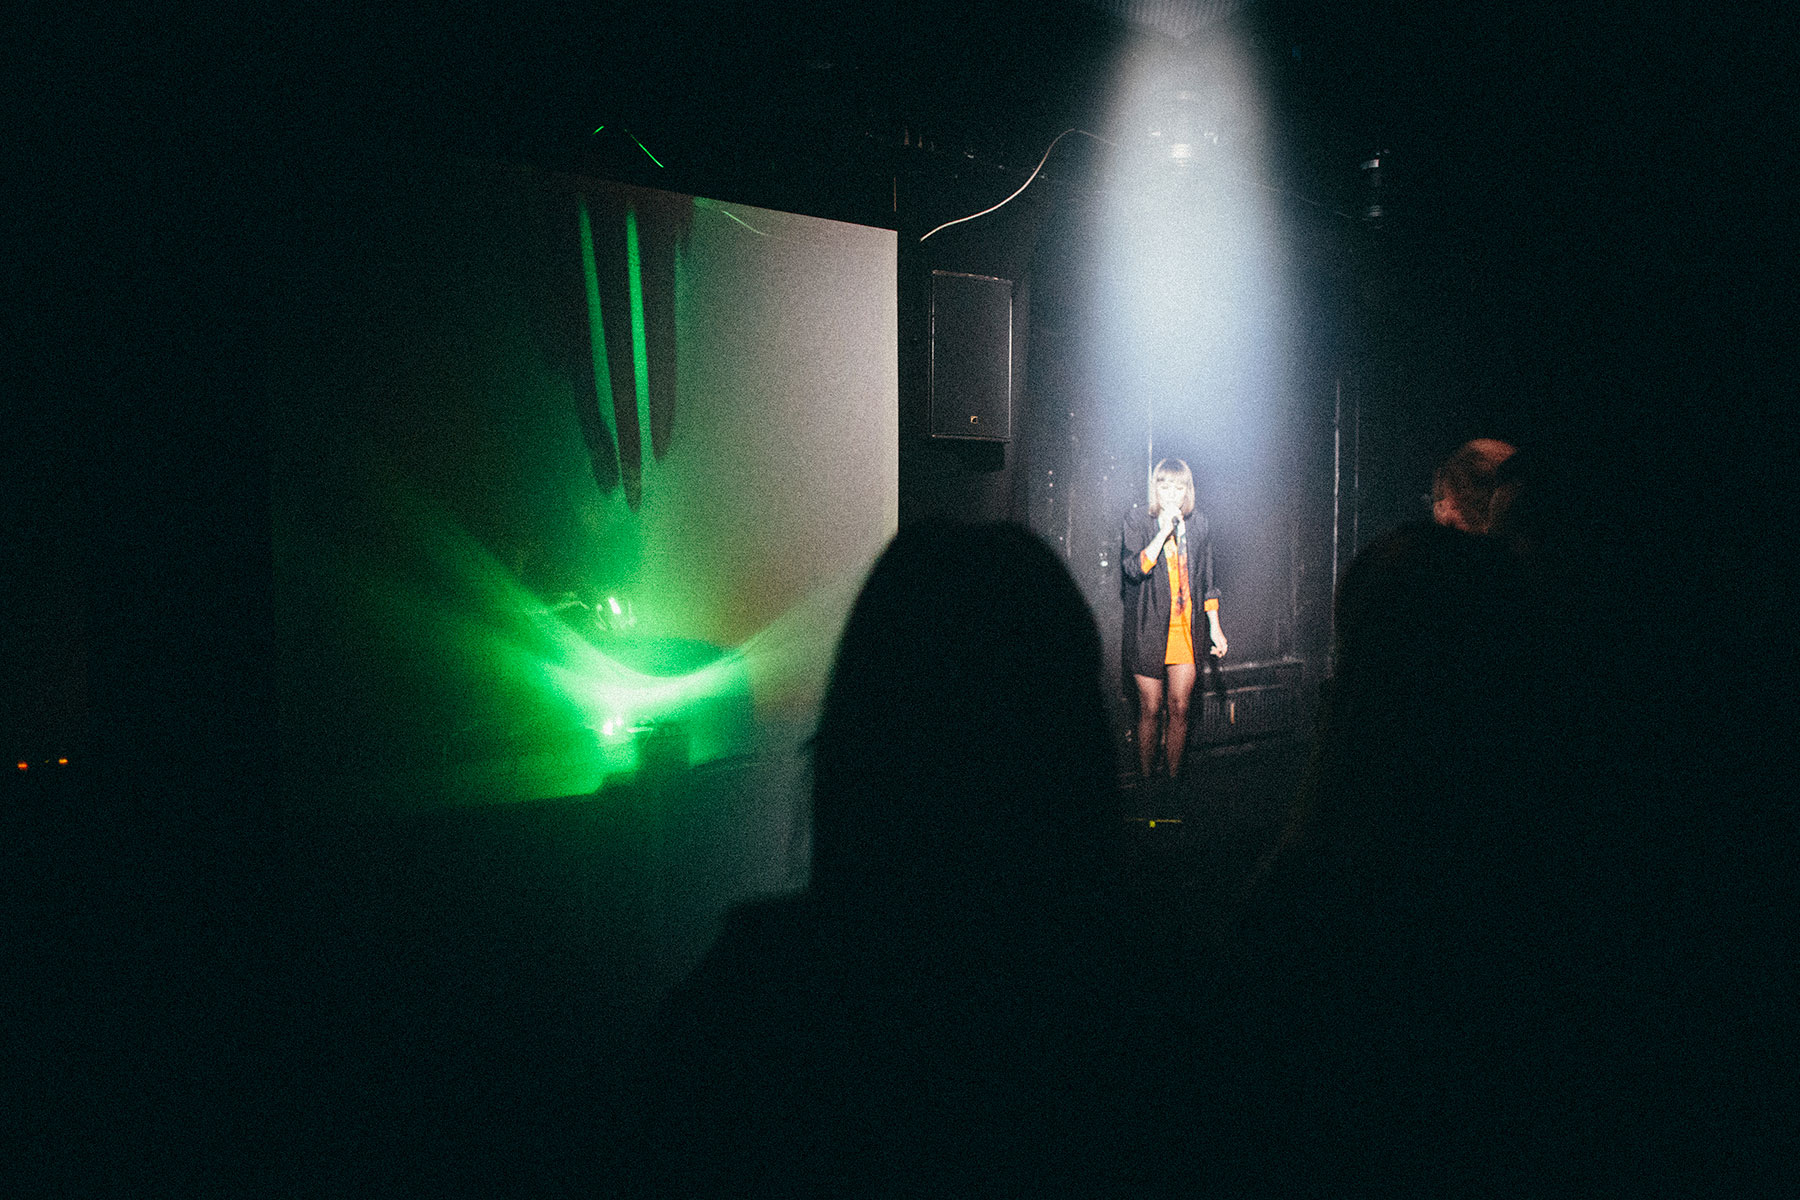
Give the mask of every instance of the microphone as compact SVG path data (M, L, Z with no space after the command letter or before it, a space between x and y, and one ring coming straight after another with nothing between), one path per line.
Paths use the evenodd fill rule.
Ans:
M1178 514L1176 521L1176 532L1178 539L1185 541L1185 518Z

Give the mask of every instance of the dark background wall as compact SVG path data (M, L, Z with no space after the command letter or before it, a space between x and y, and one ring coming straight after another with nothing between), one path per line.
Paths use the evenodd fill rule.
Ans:
M917 246L918 233L1010 193L1061 129L1101 123L1119 57L1134 48L1205 43L1215 32L1201 17L1231 10L1269 83L1269 130L1283 152L1275 170L1308 284L1295 289L1296 318L1323 350L1296 369L1295 391L1318 405L1338 381L1363 418L1362 533L1414 514L1425 468L1465 436L1489 432L1537 443L1608 476L1599 498L1679 477L1677 506L1725 492L1738 512L1768 511L1767 495L1785 496L1768 438L1791 444L1782 326L1776 231L1787 226L1771 168L1782 160L1774 45L1751 18L1701 12L1576 17L1533 8L1485 15L1398 4L1201 6L1173 33L1079 4L1027 8L923 3L884 16L808 5L703 4L673 15L605 5L553 18L260 19L48 20L21 33L9 78L29 180L16 205L20 293L35 297L10 324L22 408L7 482L31 537L30 563L8 576L21 604L82 613L89 651L75 654L36 617L23 679L54 676L37 700L13 702L22 756L74 738L126 738L124 757L250 755L271 712L264 702L217 704L215 687L253 688L268 647L262 452L264 393L288 306L284 282L310 269L295 212L331 178L371 177L456 155L523 162L900 229L904 513L1022 514L1033 508L1016 475L1025 446L960 451L921 440L920 290L932 266L1009 275L1025 290L1019 430L1026 443L1041 434L1030 329L1060 329L1043 263L1057 238L1042 232L1081 204L1091 160L1070 141L1014 205ZM1356 163L1385 149L1385 231L1338 218L1366 200ZM55 716L69 695L86 695L90 718ZM1719 567L1751 553L1727 532ZM81 551L46 554L44 537Z
M1061 129L1096 119L1119 47L1173 38L1083 6L928 3L867 14L837 5L590 6L577 11L359 13L165 6L153 13L44 11L14 29L0 81L13 123L7 408L4 472L7 619L22 633L6 675L9 754L36 760L76 747L71 777L6 776L4 1021L24 1053L9 1058L45 1176L181 1194L211 1176L292 1183L294 1128L330 1162L394 1160L330 1114L380 1115L396 1099L417 1146L431 1145L440 1110L400 1080L424 1064L453 1095L477 1033L530 1066L628 1041L617 1010L589 1001L500 1019L523 962L573 963L626 980L646 964L609 961L573 924L533 921L564 939L495 950L577 872L546 862L495 878L492 830L331 832L321 866L278 820L268 417L298 281L330 287L305 234L305 215L364 182L463 156L514 161L900 230L901 514L1020 515L1085 559L1095 554L1130 472L1121 450L1075 456L1065 500L1050 498L1047 473L1084 426L1046 398L1081 392L1078 310L1048 264L1092 186L1077 153L1001 213L917 246L920 232L1006 195ZM1291 477L1302 585L1291 634L1251 637L1316 647L1325 629L1329 436L1338 388L1362 418L1358 541L1418 509L1429 466L1467 435L1515 436L1576 482L1573 516L1604 534L1624 622L1595 657L1658 709L1628 749L1664 748L1627 766L1702 880L1781 878L1792 830L1768 747L1793 716L1773 655L1789 641L1780 567L1793 525L1794 383L1788 261L1791 102L1785 39L1759 15L1667 6L1654 13L1272 0L1239 8L1270 79L1296 278ZM1010 276L1027 295L1019 438L998 453L932 444L920 434L922 289L932 267ZM546 823L525 844L587 846L598 861L661 832ZM482 879L493 920L471 935L433 923L456 884ZM1386 229L1363 224L1357 162L1390 151ZM284 1070L330 1052L325 1093L296 1091ZM469 1018L420 1043L409 1032L466 999ZM1685 889L1695 925L1713 919L1709 892ZM544 1107L520 1100L515 1129ZM652 166L623 127L667 164Z

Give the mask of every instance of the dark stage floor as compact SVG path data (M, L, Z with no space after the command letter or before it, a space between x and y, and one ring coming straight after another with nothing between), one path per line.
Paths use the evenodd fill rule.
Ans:
M1149 896L1159 897L1170 913L1197 928L1228 920L1260 861L1275 845L1310 751L1305 738L1288 736L1194 751L1181 779L1166 793L1144 796L1129 790L1124 793L1121 810L1127 827L1131 878Z
M567 1123L590 1120L636 1055L658 997L706 949L725 893L769 872L720 840L755 801L715 782L719 822L572 801L252 822L228 832L68 788L16 792L6 814L6 948L13 978L5 1025L18 1039L16 1087L35 1150L14 1162L45 1185L178 1195L222 1179L292 1195L491 1193L490 1181L538 1174L552 1190L587 1133ZM1167 948L1172 980L1205 953L1276 834L1305 756L1303 741L1279 738L1195 755L1186 786L1149 820L1126 825L1127 856L1149 945Z

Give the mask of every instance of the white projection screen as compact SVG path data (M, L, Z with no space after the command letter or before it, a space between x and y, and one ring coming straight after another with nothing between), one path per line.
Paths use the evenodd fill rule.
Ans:
M897 525L896 241L894 232L543 172L469 164L425 182L347 198L322 246L293 360L278 372L273 508L283 771L295 799L468 804L590 795L654 762L684 766L798 753L811 728L841 622L868 566Z

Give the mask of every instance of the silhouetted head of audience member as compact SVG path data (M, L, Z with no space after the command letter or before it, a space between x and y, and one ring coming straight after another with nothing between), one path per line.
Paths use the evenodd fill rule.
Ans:
M1570 850L1585 797L1572 791L1562 724L1569 710L1543 691L1560 646L1539 615L1554 600L1503 540L1420 522L1375 541L1358 555L1339 586L1331 681L1294 823L1245 913L1219 1045L1224 1076L1242 1078L1245 1098L1222 1126L1220 1151L1248 1176L1233 1194L1436 1193L1447 1180L1518 1169L1522 1178L1567 1164L1551 1099L1566 1081L1553 1070L1573 1028L1559 1015L1566 964L1579 959L1581 855ZM1495 1130L1507 1120L1527 1120L1532 1158L1494 1159Z
M1112 758L1101 692L1100 640L1091 615L1068 571L1047 546L1020 526L928 522L903 529L875 564L847 620L814 741L813 888L818 895L862 902L965 903L1083 886L1111 829L1106 819Z
M1497 469L1515 453L1514 446L1496 439L1482 438L1466 442L1435 471L1432 489L1432 517L1437 524L1472 533L1485 533L1489 530Z
M711 950L665 1005L663 1052L638 1113L649 1145L640 1162L675 1195L1041 1195L1070 1190L1109 1194L1169 1167L1159 1131L1180 1126L1187 1089L1169 1020L1150 1000L1114 919L1112 745L1103 705L1100 638L1084 601L1056 554L1021 527L928 522L904 528L876 561L845 625L814 741L812 883L804 894L752 901L733 910Z
M1548 458L1528 448L1503 460L1494 472L1487 533L1503 541L1516 554L1529 561L1537 561L1540 551L1549 548L1564 554L1586 556L1596 549L1592 537L1614 523L1612 511L1618 507L1620 491L1581 457Z
M1488 505L1488 534L1500 534L1515 518L1513 512L1531 473L1531 454L1522 455L1516 452L1507 456L1498 463L1494 471Z
M1502 542L1420 522L1371 544L1357 556L1338 590L1332 675L1309 792L1315 822L1341 832L1397 820L1409 827L1409 838L1458 818L1462 807L1482 805L1517 772L1538 664L1546 651L1533 640L1533 606L1524 570Z

